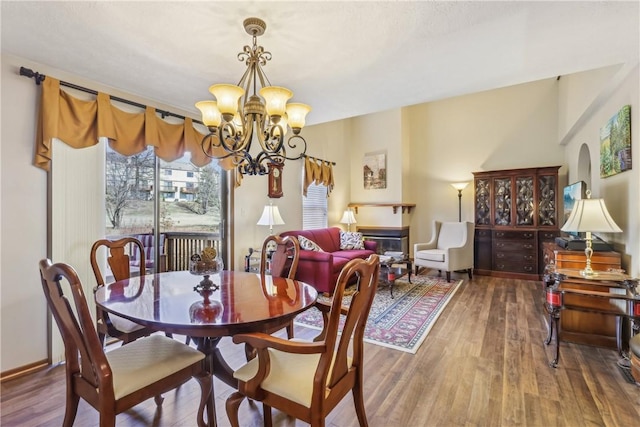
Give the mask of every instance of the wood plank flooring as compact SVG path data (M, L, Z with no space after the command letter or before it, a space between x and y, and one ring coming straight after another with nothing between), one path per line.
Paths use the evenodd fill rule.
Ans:
M542 343L546 335L546 325L539 282L477 276L462 285L415 356L366 343L365 403L370 427L412 426L640 426L640 388L625 381L616 365L617 355L615 350L563 343L559 367L555 370L547 365L554 352ZM64 415L65 384L63 366L59 366L3 383L1 387L0 425L5 426L60 426ZM194 426L199 388L193 379L174 392L167 393L161 410L150 400L117 417L117 425L125 427L156 426ZM351 397L347 396L327 419L326 426L349 427L358 425ZM240 413L242 426L262 426L262 406L243 402ZM229 426L224 409L224 401L233 390L216 380L215 387L219 426ZM232 366L239 366L244 360L244 351L226 338L221 343L222 352ZM88 404L81 402L75 426L98 426L98 414ZM274 410L274 426L303 426L307 424L289 418ZM312 337L317 332L296 326L297 337Z

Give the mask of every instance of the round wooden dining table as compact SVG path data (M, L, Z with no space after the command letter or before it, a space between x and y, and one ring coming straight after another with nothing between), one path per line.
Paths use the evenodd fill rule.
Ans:
M317 290L306 283L290 279L236 271L223 271L210 275L209 279L214 283L215 290L203 290L198 286L203 277L184 271L177 271L145 275L111 283L97 289L94 295L96 304L108 312L153 329L169 333L189 336L207 357L208 367L215 376L236 389L238 385L231 368L224 360L217 346L222 337L251 332L272 333L286 326L296 315L312 306L317 299ZM215 426L215 408L209 408L208 415Z

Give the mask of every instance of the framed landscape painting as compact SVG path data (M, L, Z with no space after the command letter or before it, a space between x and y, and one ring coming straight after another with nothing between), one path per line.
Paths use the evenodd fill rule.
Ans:
M387 184L386 175L386 152L377 152L375 153L366 153L363 159L363 169L364 189L385 189Z
M631 140L631 109L630 105L626 105L619 110L600 130L600 177L605 178L619 173L631 169L632 165Z

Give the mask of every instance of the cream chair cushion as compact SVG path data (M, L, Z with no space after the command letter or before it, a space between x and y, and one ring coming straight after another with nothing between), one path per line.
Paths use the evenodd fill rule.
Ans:
M135 341L105 353L113 374L113 383L115 398L117 400L191 365L200 360L204 359L205 355L199 351L177 341L161 335L153 335Z
M430 250L420 250L415 253L414 257L417 259L431 261L440 262L444 262L446 253L445 251L437 249L432 249Z
M261 385L263 389L309 408L311 407L311 403L313 388L313 381L320 358L320 354L300 354L288 353L273 349L268 349L270 360L270 369L269 373ZM255 376L258 370L258 357L256 357L234 372L234 378L246 382ZM292 339L293 342L307 342L304 340ZM327 377L330 378L333 366L332 366ZM347 363L351 365L352 359L348 358Z

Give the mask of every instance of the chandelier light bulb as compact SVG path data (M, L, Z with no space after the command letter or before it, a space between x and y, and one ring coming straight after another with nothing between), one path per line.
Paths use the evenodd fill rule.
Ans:
M305 124L306 115L311 111L311 107L305 104L299 103L289 103L286 110L289 120L289 124L295 134L298 134Z
M265 100L267 114L274 118L283 116L286 111L286 102L293 96L293 92L286 88L277 86L267 86L260 89L259 93Z
M201 111L203 124L210 128L215 128L219 126L221 122L222 118L221 112L218 108L216 101L200 101L194 105Z
M238 86L229 84L217 84L211 86L209 89L210 93L215 96L217 103L219 109L226 121L231 121L238 110L238 99L245 93L244 89Z

